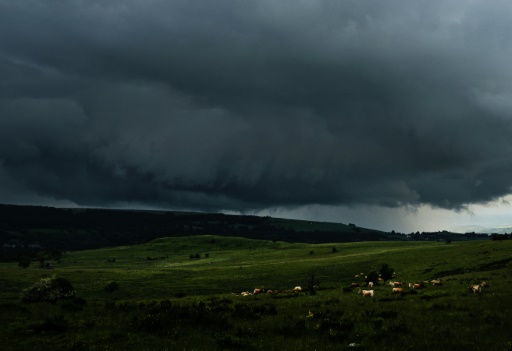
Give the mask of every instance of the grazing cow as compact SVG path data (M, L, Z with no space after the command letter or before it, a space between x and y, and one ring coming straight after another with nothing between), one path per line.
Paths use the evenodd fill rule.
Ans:
M408 283L408 287L409 289L413 289L413 283Z
M354 287L358 287L361 285L358 283L353 282L352 284L351 282L351 286Z
M482 281L481 285L480 283L481 287L489 287L488 283L484 281L483 283Z
M248 291L245 291L240 294L243 296L250 296L254 294Z
M374 284L371 280L368 284L369 289L370 288L373 288Z
M403 293L403 288L392 288L392 293L395 294L399 294Z
M301 286L297 286L293 288L293 292L298 293L296 292L301 292L302 290Z
M361 275L357 274L353 277L355 278L359 278L360 276Z
M264 289L260 288L255 288L253 292L254 295L260 294L264 292Z
M396 287L403 286L403 283L401 282L390 282L389 285L393 287Z
M414 283L413 286L413 290L419 289L421 288L421 284L417 283Z
M433 285L434 286L441 286L442 284L442 280L440 279L434 279L436 280L431 280L431 282Z
M364 296L366 296L373 297L374 295L374 290L363 290L359 289L358 293L360 293Z
M481 286L479 285L472 285L468 287L473 293L477 293L476 292L480 293L481 291Z

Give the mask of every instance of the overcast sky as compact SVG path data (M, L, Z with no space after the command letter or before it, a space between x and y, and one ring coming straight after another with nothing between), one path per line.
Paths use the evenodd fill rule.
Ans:
M377 229L407 231L437 230L466 223L488 225L512 223L512 208L507 201L512 191L512 3L508 0L384 0L281 1L199 0L147 1L123 0L94 1L0 0L0 202L13 204L178 209L259 214L344 222Z

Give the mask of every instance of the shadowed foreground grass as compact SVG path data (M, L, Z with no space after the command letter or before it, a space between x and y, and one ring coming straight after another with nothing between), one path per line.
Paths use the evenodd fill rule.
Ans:
M310 245L209 236L182 238L162 238L143 245L66 253L53 270L41 270L34 265L24 270L13 264L0 264L2 290L0 294L0 338L3 350L342 350L512 350L512 299L511 292L512 244L508 242L478 241L459 243L377 242ZM394 296L389 286L382 283L374 288L374 298L364 297L350 287L351 283L364 283L356 274L378 270L384 262L395 268L397 281L420 282L442 277L442 287L424 283L421 289ZM69 279L75 288L78 298L51 303L19 303L20 292L40 279L52 275ZM305 288L312 271L320 282L316 294L290 292L298 284ZM282 291L277 294L262 294L245 297L237 294L257 287ZM484 281L490 285L475 295L466 287ZM118 289L105 289L112 282L116 282Z

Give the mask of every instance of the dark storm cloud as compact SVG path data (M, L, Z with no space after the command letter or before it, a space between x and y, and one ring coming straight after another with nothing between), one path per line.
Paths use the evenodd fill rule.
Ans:
M243 210L316 204L361 204L391 206L428 204L456 209L470 203L485 202L512 192L512 68L509 62L512 52L512 5L505 1L352 1L146 1L0 1L0 201L68 201L83 205L105 205L132 203L183 208Z

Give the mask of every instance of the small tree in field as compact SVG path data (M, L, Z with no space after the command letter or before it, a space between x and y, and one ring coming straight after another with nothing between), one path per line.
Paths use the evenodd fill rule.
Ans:
M394 269L387 264L382 264L380 269L379 272L380 275L382 279L387 280L393 278Z
M367 283L371 282L376 283L378 282L379 274L375 271L370 271L372 272L368 273L365 279L366 284Z

